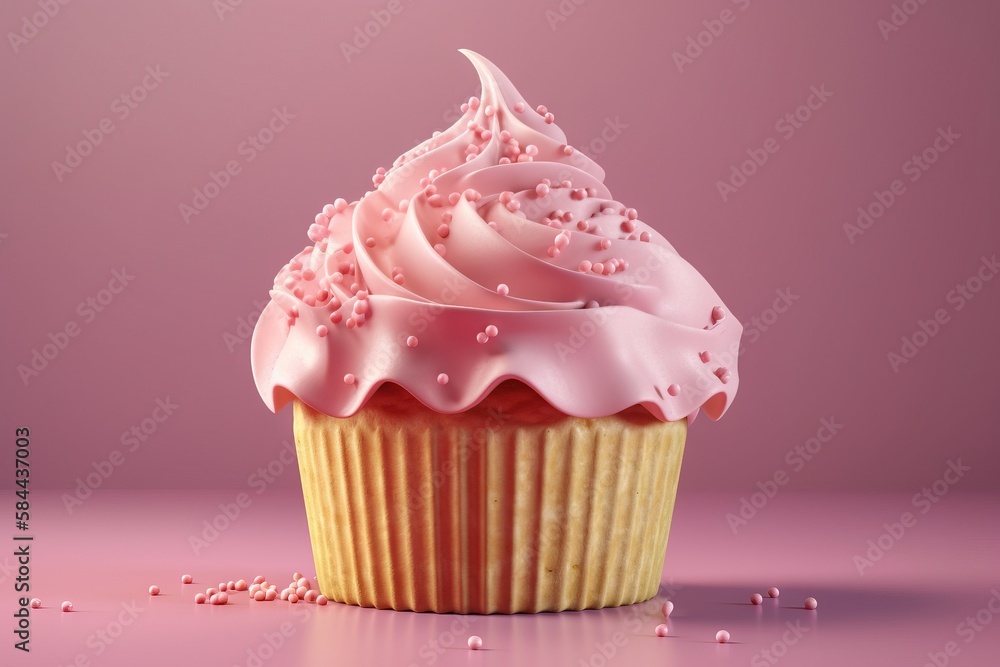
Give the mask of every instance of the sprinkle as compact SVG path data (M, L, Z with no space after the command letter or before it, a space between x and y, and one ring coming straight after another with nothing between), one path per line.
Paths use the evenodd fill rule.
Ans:
M189 584L193 583L193 579L192 575L188 574L184 574L181 578L181 583L184 584Z
M486 344L489 340L489 336L485 332L481 332L477 334L476 340L481 344Z
M316 329L317 336L321 337L325 337L328 333L328 328L324 325L319 325Z
M68 601L64 601L61 605L61 610L64 612L70 612L73 610L73 606L72 602Z
M30 601L30 607L33 609L37 609L41 608L42 604L41 600L38 598L32 598Z
M399 285L403 285L405 282L405 278L404 274L400 273L397 273L397 274L393 276L393 281Z
M651 240L651 236L650 232L646 231L642 231L639 235L639 240L642 242L648 242Z
M194 600L196 604L205 604L207 601L207 596L203 593L199 593L194 596Z
M609 250L612 244L610 239L605 238L600 241L599 245L602 250Z
M304 600L307 602L315 602L319 595L317 591L311 589L306 592Z
M437 230L437 234L442 238L447 238L450 233L450 229L449 225L445 224L441 224Z
M570 241L570 237L568 232L564 231L555 236L554 243L557 248L563 248L568 245Z
M540 115L544 115L548 111L546 106L544 105L538 105L536 108L536 112Z
M267 593L264 591L259 589L253 593L252 598L255 601L266 601Z
M160 591L159 587L155 585L151 585L148 590L150 596L155 596L159 595Z
M591 268L593 272L600 275L604 273L604 267L603 263L598 262L593 264Z
M519 113L523 113L525 111L526 107L525 103L523 102L517 102L514 106L513 108L515 112Z
M328 602L328 598L322 594L318 596L316 600L316 604L322 606L326 606Z
M395 212L390 208L387 207L383 209L381 216L383 220L387 222L391 220Z
M727 643L730 639L730 632L723 630L719 630L716 635L716 641L719 643Z
M550 190L549 186L543 183L539 183L535 189L536 194L540 197L544 197L548 195Z
M347 373L349 374L345 374L343 379L344 383L348 385L352 385L356 382L356 378L353 374Z
M486 327L485 332L489 337L494 337L498 335L498 328L494 325L490 325Z
M804 605L805 609L810 610L814 610L818 608L818 603L816 599L812 597L809 597L804 600Z
M544 119L546 123L551 124L554 122L554 115L550 112L544 114Z
M661 611L664 617L667 618L671 615L674 608L674 603L670 601L665 601L661 607Z
M255 584L260 584L266 581L265 577L262 575L257 575L253 580L254 585Z
M406 339L406 343L408 347L413 348L417 347L419 341L417 337L411 335Z
M625 220L620 224L621 229L625 232L631 232L635 231L636 227L636 223L630 220Z
M712 310L711 315L713 323L716 323L723 320L725 317L725 313L724 309L720 306L715 306Z
M478 636L474 635L469 637L468 642L468 646L470 650L479 650L483 645L483 640Z
M376 245L376 239L373 237L368 237L365 242L366 247L370 248L374 248Z
M343 320L343 315L339 311L331 312L329 319L334 324L338 324Z
M591 309L593 308L597 308L601 305L595 300L590 300L585 304L584 308Z
M338 213L342 213L347 209L349 205L346 200L342 198L337 198L334 202L333 206Z
M725 367L718 367L714 372L715 374L723 384L727 383L731 380L732 376L731 372Z
M568 156L573 154L575 150L572 146L568 145L567 145L562 148L562 153L563 151L564 155Z
M306 594L310 590L304 586L298 586L295 591L295 594L301 599L305 599Z
M702 351L699 355L699 357L703 363L707 363L711 361L712 357L711 353L708 351Z
M654 633L658 637L668 637L668 626L665 624L660 624L656 626Z
M276 591L273 587L265 591L265 601L274 601L278 595Z
M509 288L506 284L502 283L497 286L496 291L500 296L507 296L509 293Z
M667 393L672 396L677 396L680 392L680 386L676 384L670 384L667 388Z
M294 592L290 593L287 598L288 602L292 603L293 604L298 603L299 599L298 595Z
M753 593L750 598L751 605L761 605L763 600L762 594L757 593Z
M442 257L444 257L446 253L446 247L442 244L435 244L434 246L434 250Z
M509 143L512 139L512 134L507 130L502 130L499 136L501 143Z
M538 149L536 145L532 144L528 144L524 149L524 153L528 155L533 157L538 154Z
M578 268L579 271L584 273L589 272L592 268L593 264L587 260L583 260L580 264Z
M770 598L778 598L780 593L779 589L775 587L770 587L767 592Z
M209 588L207 589L206 590L206 595L210 597L219 593L220 592L218 588Z
M437 376L437 382L442 385L446 385L449 381L449 377L446 373L442 373Z

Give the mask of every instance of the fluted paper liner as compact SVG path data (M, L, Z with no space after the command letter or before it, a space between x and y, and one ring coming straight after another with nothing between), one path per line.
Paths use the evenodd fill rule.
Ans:
M610 607L648 600L658 591L686 435L686 421L660 423L639 406L608 418L579 419L557 412L524 385L506 381L473 409L449 416L429 410L397 386L384 385L355 416L334 419L296 401L294 410L295 436L311 539L320 591L332 600L369 607L422 611L472 613L515 613Z

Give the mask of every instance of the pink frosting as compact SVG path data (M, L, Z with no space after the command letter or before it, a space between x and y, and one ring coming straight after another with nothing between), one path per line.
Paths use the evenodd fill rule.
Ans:
M342 199L325 206L309 229L310 244L281 269L252 339L252 369L261 398L275 411L296 398L326 414L343 417L356 413L384 381L398 383L426 406L443 413L456 413L475 405L500 382L514 378L533 388L558 410L575 417L603 417L640 404L661 420L692 418L702 408L712 420L723 415L738 388L736 357L742 328L701 275L631 209L614 200L603 182L605 172L583 153L572 148L545 106L532 109L495 65L473 52L462 51L476 65L483 97L469 99L458 122L398 158L390 169L378 169L372 180L377 188L350 205Z

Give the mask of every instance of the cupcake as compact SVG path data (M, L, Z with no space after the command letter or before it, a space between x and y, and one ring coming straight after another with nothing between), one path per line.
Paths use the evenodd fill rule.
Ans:
M310 243L280 270L252 339L252 369L260 395L273 412L292 403L296 446L319 589L331 600L377 608L458 613L514 613L609 607L647 600L658 591L688 423L700 412L718 420L738 390L736 359L742 328L706 281L637 212L612 198L599 165L570 145L545 106L531 107L496 66L477 54L463 50L479 74L483 92L463 105L460 120L374 173L373 189L352 204L340 198L324 207L308 230Z

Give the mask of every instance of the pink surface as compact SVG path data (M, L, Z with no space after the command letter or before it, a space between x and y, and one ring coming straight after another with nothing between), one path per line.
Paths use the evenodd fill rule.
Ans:
M4 419L33 427L41 441L34 454L35 488L73 488L118 452L111 474L95 478L101 488L235 488L278 455L290 433L290 414L274 416L260 403L249 371L249 336L276 269L304 244L303 230L330 197L365 191L371 170L455 119L477 85L456 49L465 45L499 62L529 100L548 105L573 143L599 161L615 196L639 210L715 288L745 327L741 394L722 422L695 424L685 464L685 485L750 493L780 472L788 489L916 489L935 480L949 459L960 458L974 469L961 481L964 489L992 489L1000 478L995 345L1000 299L992 258L1000 245L995 189L999 89L994 84L1000 4L988 2L694 2L646 3L468 2L400 3L386 20L387 2L70 2L47 20L34 0L17 0L0 5L4 33L24 33L0 60L5 90L2 179L5 214L0 231ZM80 144L98 143L70 172L52 166ZM359 52L340 48L366 29L375 34ZM283 475L275 485L294 489L296 475Z
M561 412L578 417L606 417L639 404L663 421L678 421L701 411L718 420L738 392L737 360L742 328L704 278L631 208L612 198L600 166L572 146L546 107L526 101L498 67L480 54L463 49L478 75L481 92L462 104L463 115L450 127L407 150L372 176L374 187L349 204L343 197L325 205L307 231L311 242L277 272L269 303L257 322L251 342L252 369L262 399L274 411L297 399L330 416L345 417L355 414L384 382L399 384L423 404L446 415L469 410L506 379L525 382Z
M680 491L660 595L648 603L616 609L519 616L454 616L361 609L333 603L327 606L249 601L245 594L233 594L227 607L195 606L194 594L220 582L263 574L282 586L296 569L313 574L301 495L275 490L255 498L223 532L194 552L188 540L219 512L218 505L235 502L237 492L103 492L69 518L55 493L36 494L31 593L43 599L44 608L31 611L32 652L28 659L4 645L4 664L69 665L80 659L92 665L256 665L251 656L264 657L263 664L478 665L545 664L573 667L584 665L922 665L950 649L947 664L959 667L995 664L1000 647L1000 547L994 510L1000 498L995 494L949 494L922 515L904 494L788 494L777 498L736 536L724 520L734 502L729 496ZM675 602L666 638L655 637L662 602L668 597ZM909 510L919 518L895 537L885 538L886 528ZM782 596L753 607L748 596L778 585ZM0 560L0 582L6 589L12 576L10 556ZM484 651L470 654L465 641L473 634L484 639ZM720 628L731 632L731 643L719 647L713 639ZM72 600L75 610L67 615L56 608L61 600ZM816 612L801 608L807 595L819 600ZM868 539L888 547L882 555L869 551ZM855 558L873 558L860 576ZM195 584L181 585L181 574L193 573ZM153 599L146 592L155 583L163 590Z

